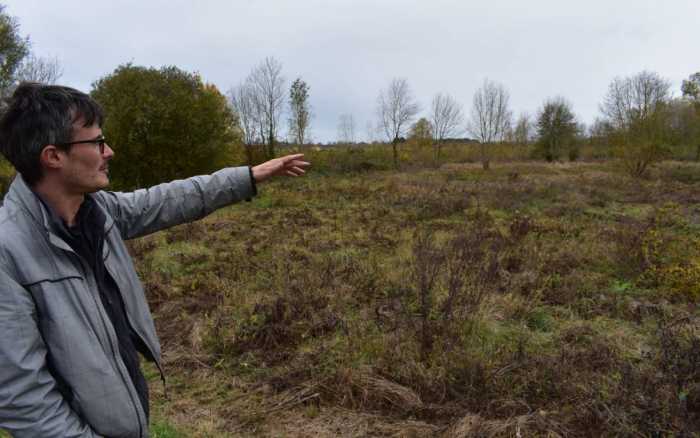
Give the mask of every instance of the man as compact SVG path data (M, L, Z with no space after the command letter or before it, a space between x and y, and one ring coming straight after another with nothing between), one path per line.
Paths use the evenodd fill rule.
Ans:
M102 135L102 111L98 104L87 95L71 88L27 83L19 85L0 120L0 150L19 173L11 185L0 208L0 427L17 437L148 437L148 387L140 369L138 351L160 367L160 348L146 298L124 241L206 216L214 210L256 195L256 184L276 175L300 176L309 165L300 154L275 159L254 167L225 168L211 175L195 177L129 193L102 192L109 182L109 162L115 153Z

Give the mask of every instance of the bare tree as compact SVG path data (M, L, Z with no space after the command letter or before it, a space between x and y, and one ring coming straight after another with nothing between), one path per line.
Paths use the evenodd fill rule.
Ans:
M49 85L56 84L63 74L63 70L57 58L46 58L38 57L33 54L29 54L21 63L16 73L16 79L17 83L26 81L43 83Z
M232 107L238 115L244 136L244 142L247 160L249 165L253 166L253 156L252 149L259 137L259 125L260 127L258 107L255 97L255 91L253 85L250 81L245 81L240 84L229 91L229 99Z
M284 107L285 99L285 82L281 73L282 67L281 63L274 58L268 57L251 72L249 78L254 90L255 101L262 116L260 123L262 130L262 136L267 138L268 147L267 152L268 159L274 158L275 152L275 144L278 133L280 117Z
M257 125L257 130L259 143L263 145L267 144L267 139L266 135L267 131L267 121L265 109L265 101L263 97L259 92L252 80L252 75L245 80L250 83L251 91L251 96L254 112L254 119Z
M651 117L658 109L669 101L671 85L669 81L663 78L656 73L647 71L643 71L633 76L625 78L615 78L609 86L608 92L601 107L601 111L617 129L627 129L633 124Z
M377 127L373 124L372 120L367 120L365 125L365 129L366 139L367 143L373 143L375 140L378 132Z
M339 116L338 129L338 142L343 143L355 143L356 139L356 132L354 118L351 114L342 114Z
M453 97L447 94L439 93L433 98L430 117L433 129L433 136L436 146L436 163L440 162L441 147L445 139L449 137L458 135L462 130L461 126L464 124L464 117L462 107Z
M527 113L521 113L517 120L513 133L513 140L516 144L521 145L527 145L533 137L533 124L529 114Z
M511 123L512 113L509 108L509 93L504 86L495 82L485 79L482 87L478 89L474 95L470 119L467 126L468 131L479 140L481 144L480 149L481 161L484 169L489 169L490 165L490 160L487 153L487 145L502 140Z
M388 140L392 143L394 166L398 169L398 152L397 148L400 137L404 136L411 122L419 111L419 105L415 102L406 79L402 78L394 78L390 83L388 89L380 91L377 101L377 112L379 125L384 132Z
M670 117L671 113L669 105L671 100L670 82L654 72L643 71L633 76L624 78L615 78L611 83L600 109L614 130L612 135L617 154L622 160L623 165L632 176L643 176L651 166L663 159L666 153L664 145L668 139L670 130Z
M309 102L309 85L299 77L293 83L290 89L290 117L289 121L291 137L296 144L303 145L305 141L311 117L311 110Z

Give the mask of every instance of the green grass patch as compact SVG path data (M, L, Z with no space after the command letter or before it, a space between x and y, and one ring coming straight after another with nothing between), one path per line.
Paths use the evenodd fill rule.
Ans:
M151 436L154 438L185 438L190 435L188 435L169 423L165 420L154 420L151 425L150 430Z

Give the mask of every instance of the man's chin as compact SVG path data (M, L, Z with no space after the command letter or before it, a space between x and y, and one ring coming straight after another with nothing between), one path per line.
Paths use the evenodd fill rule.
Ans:
M100 180L96 182L95 186L93 188L92 192L96 192L107 188L108 187L110 182L108 177L103 177L105 178L100 178Z

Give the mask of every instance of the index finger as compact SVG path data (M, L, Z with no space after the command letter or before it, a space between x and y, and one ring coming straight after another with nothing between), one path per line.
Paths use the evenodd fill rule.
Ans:
M300 154L296 154L288 155L280 158L282 159L284 163L287 163L294 160L299 159L304 157L304 154L302 153L298 153Z

